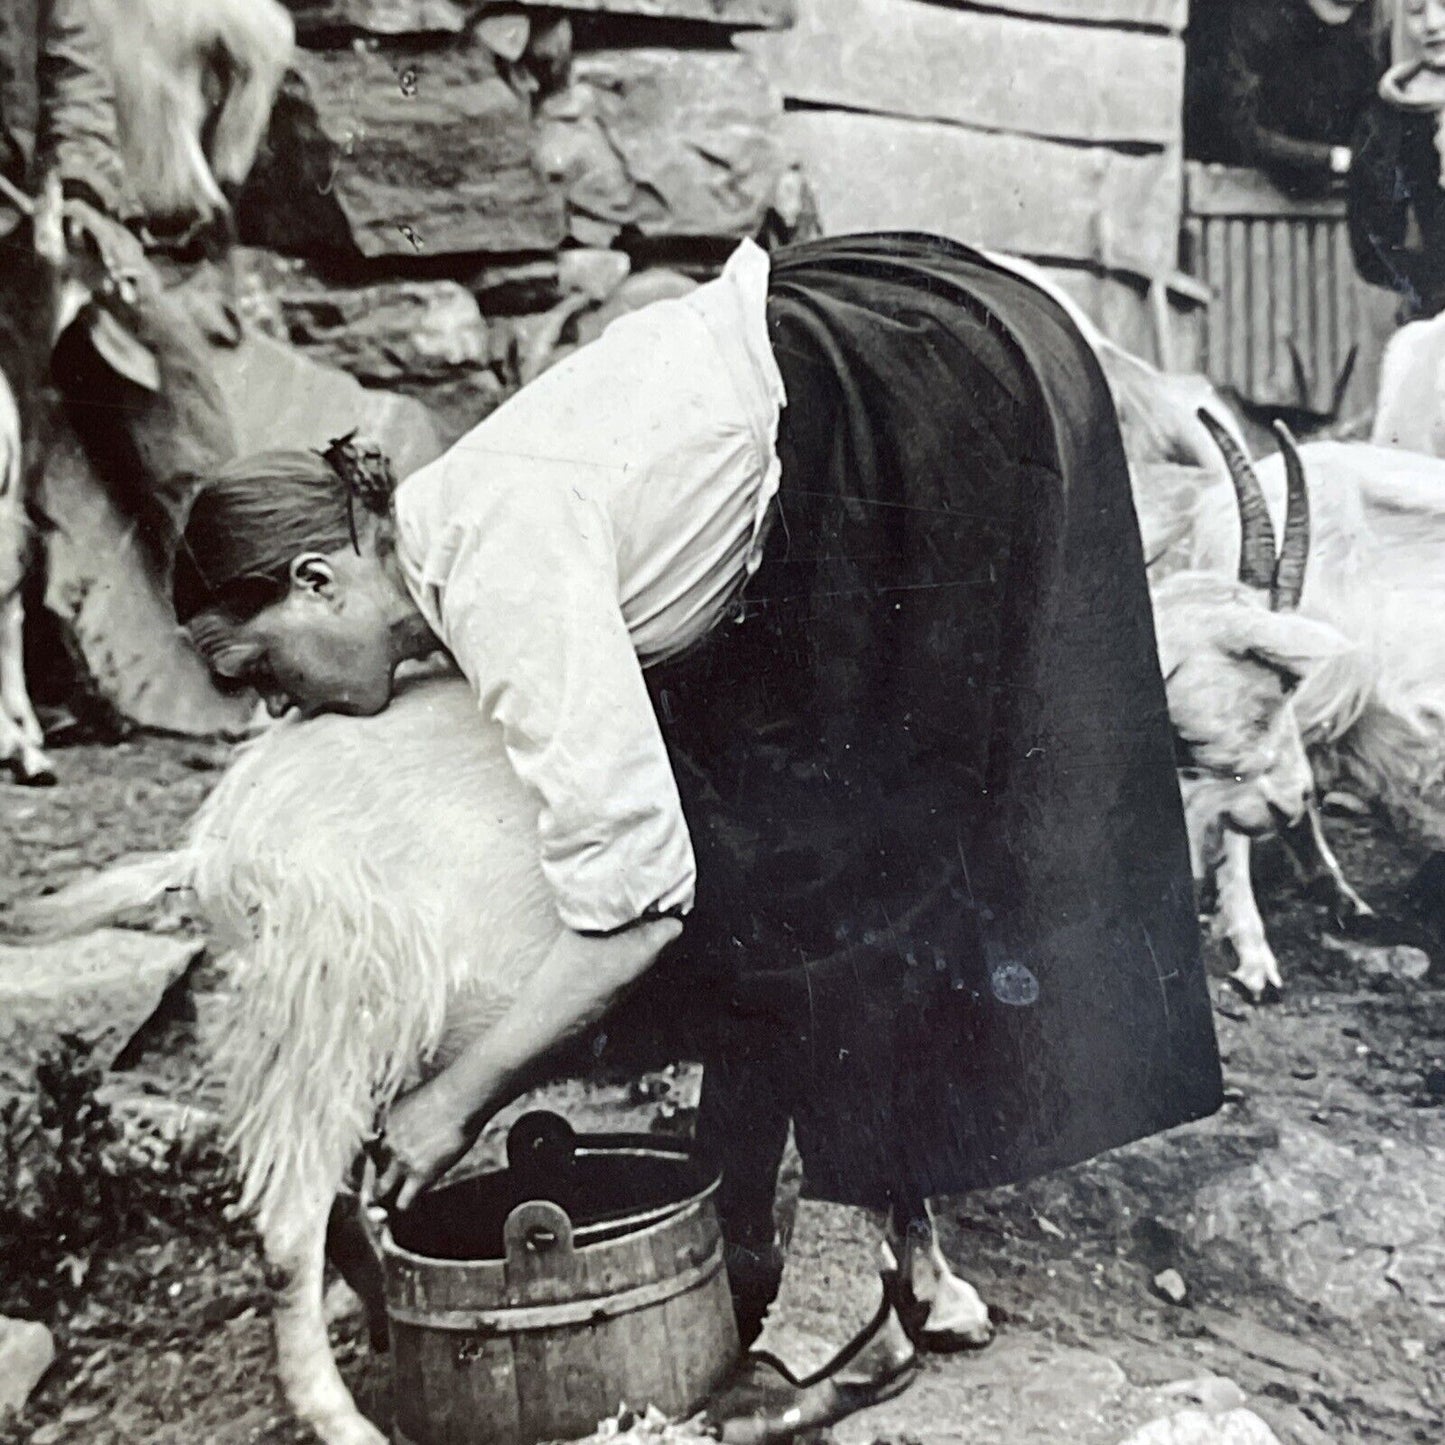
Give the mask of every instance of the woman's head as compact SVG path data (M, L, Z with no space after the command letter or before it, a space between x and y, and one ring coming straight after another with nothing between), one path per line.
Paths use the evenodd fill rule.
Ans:
M371 715L390 701L394 666L410 652L399 643L416 632L417 611L390 567L388 510L393 478L379 451L354 445L348 437L323 454L299 450L270 450L230 463L202 484L192 505L177 558L173 595L176 612L221 685L254 687L275 716L294 705L307 714L330 711Z
M1445 0L1401 0L1400 18L1404 41L1411 53L1433 70L1445 70Z

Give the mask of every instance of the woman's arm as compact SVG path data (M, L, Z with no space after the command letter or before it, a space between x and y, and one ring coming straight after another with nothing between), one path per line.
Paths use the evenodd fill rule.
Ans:
M558 1047L597 1021L626 989L649 969L662 950L680 934L682 925L674 919L662 917L602 938L564 931L499 1021L438 1076L400 1101L392 1110L383 1140L375 1148L378 1168L375 1202L404 1210L416 1196L462 1157L497 1110L536 1080L537 1066Z
M1273 74L1284 61L1281 52L1290 27L1270 12L1259 13L1252 3L1238 6L1229 21L1226 52L1216 104L1222 126L1233 142L1237 163L1288 173L1322 182L1330 179L1331 145L1302 139L1265 126L1261 118L1264 77Z

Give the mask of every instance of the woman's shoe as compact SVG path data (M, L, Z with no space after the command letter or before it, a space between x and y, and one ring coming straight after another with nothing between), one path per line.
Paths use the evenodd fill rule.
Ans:
M897 1277L884 1275L884 1297L876 1316L819 1371L800 1379L777 1357L761 1351L745 1356L734 1376L712 1399L703 1419L725 1445L772 1445L836 1423L855 1412L896 1396L912 1382L919 1370L918 1357L897 1316Z

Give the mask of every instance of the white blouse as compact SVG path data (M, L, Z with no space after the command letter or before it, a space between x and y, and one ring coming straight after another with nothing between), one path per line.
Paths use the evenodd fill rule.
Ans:
M474 686L482 712L499 723L515 771L539 794L541 860L564 924L579 931L611 931L652 913L684 913L692 906L696 873L691 842L641 668L678 654L710 630L760 560L763 517L780 479L775 439L785 390L767 336L765 313L769 261L759 246L744 241L718 279L679 299L660 301L625 317L518 393L433 463L406 479L395 495L399 556L407 583L423 615Z

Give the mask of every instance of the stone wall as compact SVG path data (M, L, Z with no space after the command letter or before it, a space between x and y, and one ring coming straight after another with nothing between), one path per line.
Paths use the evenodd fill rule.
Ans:
M783 174L781 95L758 62L734 43L742 32L787 26L794 0L552 0L548 3L463 4L456 0L286 0L296 15L301 48L273 116L268 142L237 207L252 316L318 358L343 367L363 383L419 395L438 409L449 435L461 433L574 335L582 312L600 305L636 272L664 268L695 278L707 274L740 238L778 229L774 206Z

